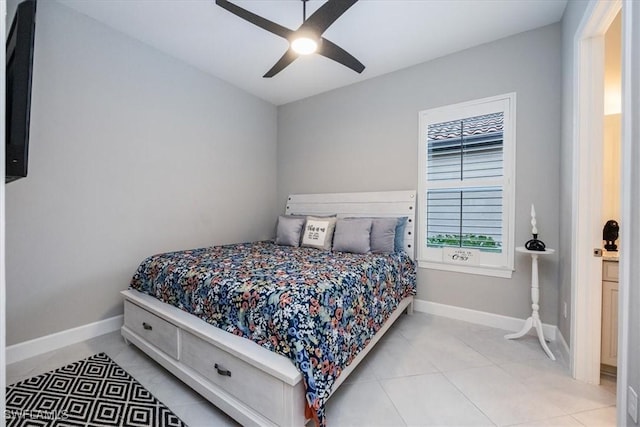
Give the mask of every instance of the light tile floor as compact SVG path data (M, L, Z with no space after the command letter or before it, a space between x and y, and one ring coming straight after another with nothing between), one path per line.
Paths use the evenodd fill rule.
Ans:
M506 331L420 313L409 316L403 315L329 401L327 405L328 426L494 426L615 426L615 382L605 379L601 386L582 384L570 378L566 362L548 360L534 336L512 341L503 338ZM136 348L125 344L118 331L7 366L7 384L13 383L45 372L100 352L106 353L170 408L190 426L223 426L236 425L234 421L180 382ZM551 350L558 356L557 347L551 342Z

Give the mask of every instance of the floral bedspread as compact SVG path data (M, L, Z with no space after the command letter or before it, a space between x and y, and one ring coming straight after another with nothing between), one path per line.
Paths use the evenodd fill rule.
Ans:
M317 249L282 246L267 241L261 242L212 247L155 255L148 258L138 267L130 286L195 315L224 330L249 339L270 350L290 358L304 377L307 402L320 423L324 425L324 405L335 381L384 323L403 298L415 294L416 273L413 261L405 253L385 254L357 254L321 251Z

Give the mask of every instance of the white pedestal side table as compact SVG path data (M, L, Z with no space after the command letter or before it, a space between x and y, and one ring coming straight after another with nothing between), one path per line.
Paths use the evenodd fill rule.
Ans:
M516 247L517 252L525 253L531 255L532 261L531 293L532 305L532 314L525 322L525 324L522 330L516 333L504 335L506 339L515 339L520 338L529 332L530 329L535 328L541 345L543 349L550 359L556 361L555 357L549 348L545 340L541 320L539 316L539 291L538 268L538 257L541 255L546 255L553 254L556 250L547 248L545 251L533 251L529 250L524 247Z

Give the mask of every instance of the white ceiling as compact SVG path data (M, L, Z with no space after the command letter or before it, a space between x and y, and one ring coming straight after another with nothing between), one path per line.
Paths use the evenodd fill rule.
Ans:
M407 67L490 41L557 22L561 19L567 0L360 0L343 15L324 33L324 37L339 45L361 61L367 68L359 74L329 59L316 55L301 57L272 79L261 77L286 51L289 42L245 21L217 6L213 0L57 0L73 9L266 100L276 105L280 105ZM298 0L267 0L231 1L235 4L295 31L302 22L302 2ZM324 1L310 0L307 7L307 16L314 12Z

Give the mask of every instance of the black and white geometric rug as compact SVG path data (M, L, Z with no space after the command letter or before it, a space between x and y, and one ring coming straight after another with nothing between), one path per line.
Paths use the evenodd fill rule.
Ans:
M4 415L7 426L58 426L62 427L81 426L181 426L186 426L178 417L131 376L105 354L101 353L58 369L8 386L6 390L6 410Z

